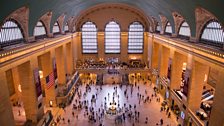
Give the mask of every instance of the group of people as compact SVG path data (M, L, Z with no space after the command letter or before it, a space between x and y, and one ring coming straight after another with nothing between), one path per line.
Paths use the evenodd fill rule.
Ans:
M138 125L140 118L145 119L144 123L147 124L151 124L149 120L150 120L150 116L141 115L141 111L139 109L140 105L146 104L150 104L153 100L160 103L160 98L157 94L157 90L153 90L153 92L149 92L146 88L143 92L141 88L138 84L121 85L123 84L117 85L113 85L113 90L109 92L105 93L108 95L104 95L104 97L100 97L100 95L102 96L102 92L105 92L105 88L101 85L99 86L93 85L91 82L90 84L80 85L77 89L76 95L72 104L72 113L71 111L72 117L73 117L77 120L79 119L80 111L82 111L84 119L85 118L87 118L89 123L93 123L95 125L104 126L102 125L106 122L103 122L109 118L106 117L111 116L111 111L115 111L115 116L120 117L114 119L115 123L125 123L127 119L133 126ZM171 114L169 108L167 108L161 107L161 112L166 112L168 118L170 118ZM61 118L61 116L60 115L57 119L58 124L62 119L63 123L67 123L65 117ZM137 101L134 105L132 102L129 102L129 98L130 99L137 96ZM162 125L164 124L163 119L162 117L157 124L156 122L156 125ZM71 122L70 117L67 118L67 122L69 125ZM112 104L116 106L115 110L110 108ZM147 85L146 80L142 83ZM119 118L120 121L115 120ZM150 86L152 86L151 83Z

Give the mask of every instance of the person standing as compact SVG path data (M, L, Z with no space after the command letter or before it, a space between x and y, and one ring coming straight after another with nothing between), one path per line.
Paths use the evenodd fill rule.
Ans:
M160 122L160 124L163 125L163 119L161 117Z

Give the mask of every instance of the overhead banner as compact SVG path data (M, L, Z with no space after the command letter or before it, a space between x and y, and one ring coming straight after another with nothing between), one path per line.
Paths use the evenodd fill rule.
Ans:
M169 58L168 64L168 68L167 77L170 81L171 78L171 72L172 62L172 58Z
M56 81L57 77L57 72L56 59L54 57L52 63L53 61L53 68L54 78Z
M36 88L36 93L38 101L42 99L42 91L40 77L39 73L39 69L37 68L35 69L34 70L34 80Z

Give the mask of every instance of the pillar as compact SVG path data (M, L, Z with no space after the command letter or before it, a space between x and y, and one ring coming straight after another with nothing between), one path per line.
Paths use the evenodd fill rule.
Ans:
M0 107L0 124L3 126L15 126L14 118L13 116L12 107L10 102L9 91L7 89L7 85L6 76L5 72L1 70L0 73L0 90L1 88L0 95L0 100L1 98Z
M154 42L153 41L153 46L152 59L152 68L158 69L158 64L159 60L158 56L159 58L159 44Z
M26 115L26 119L28 120L32 120L33 123L37 123L42 117L44 113L42 102L42 100L38 101L37 96L36 90L36 86L34 82L34 75L33 70L37 68L38 68L37 59L34 58L29 61L26 62L16 67L18 67L19 78L21 86L22 92L22 98Z
M209 126L223 126L224 124L224 106L223 108L224 102L224 98L223 100L224 92L224 71L222 68L217 76L217 82L215 92L213 105L210 118L209 122Z
M104 58L105 56L105 47L104 44L105 46L104 41L105 41L104 38L105 40L104 32L98 32L97 34L98 48L98 58Z
M173 89L179 89L180 87L181 79L183 64L185 61L187 64L187 57L177 52L174 52L172 67L171 70L172 68L171 73L171 79L170 88Z
M148 37L147 44L148 42L148 47L146 51L147 51L148 55L147 59L148 57L147 61L148 59L148 64L149 68L151 68L152 60L152 50L153 48L152 47L153 43L152 45L154 36L153 35L149 36L150 35L148 35L147 39Z
M162 45L161 55L160 70L160 77L167 77L168 68L168 64L170 52L169 49L163 46Z
M77 33L75 33L74 35L73 33L72 44L73 51L72 54L73 52L73 56L74 62L73 60L74 65L73 63L73 68L76 68L76 64L78 59L78 44L77 37Z
M50 106L50 101L52 101L52 106L56 106L56 97L55 84L49 88L47 88L46 79L46 77L53 73L53 66L51 54L52 53L48 52L38 57L39 68L42 70L43 74L43 78L41 78L42 89L45 90L45 106Z
M56 64L57 68L58 79L58 83L59 85L62 84L62 85L66 84L66 68L65 59L64 50L63 46L61 46L55 49Z
M151 47L150 49L149 44L148 39L149 41L148 36L148 35L145 31L144 35L144 39L143 44L144 42L143 47L143 55L142 60L143 58L144 63L146 63L148 67L148 61L149 63L148 59L149 57L148 52L149 48L151 51Z
M15 93L15 85L13 80L13 76L12 69L10 69L6 71L6 72L7 86L9 91L9 95L10 97L14 95Z
M192 66L192 73L189 87L188 92L189 90L188 97L188 107L194 112L200 108L202 92L203 92L203 86L206 84L205 79L205 74L208 75L209 67L206 65L196 61L193 61Z
M67 69L67 73L71 75L72 75L73 71L73 62L72 47L72 43L70 42L66 44L66 57Z
M126 32L121 32L121 39L120 48L121 46L120 51L120 59L123 63L123 61L126 62L128 61L128 33Z

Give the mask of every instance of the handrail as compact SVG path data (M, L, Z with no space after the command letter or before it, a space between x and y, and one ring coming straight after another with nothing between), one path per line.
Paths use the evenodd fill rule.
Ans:
M204 126L204 125L198 117L189 109L188 108L188 112L189 112L191 116L194 121L195 122L196 122L198 126Z
M78 78L76 78L75 82L74 82L69 90L69 91L66 92L66 95L62 96L56 96L59 98L63 98L68 96L69 94L69 93L76 84L78 81L80 77L78 75ZM68 84L73 82L72 81L78 73L77 71L71 78L68 82L67 85L70 85Z

